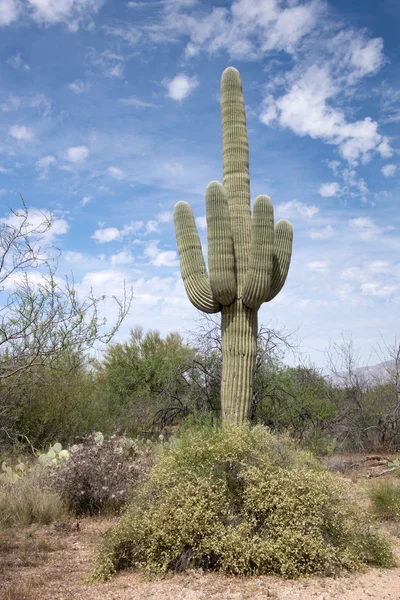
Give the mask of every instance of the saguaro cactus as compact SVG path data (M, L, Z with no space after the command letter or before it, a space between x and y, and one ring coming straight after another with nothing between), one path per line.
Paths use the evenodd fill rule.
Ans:
M285 282L290 264L293 234L292 226L286 219L274 224L272 200L267 196L258 196L255 201L251 218L249 166L245 108L240 75L236 68L229 67L224 71L221 81L221 99L223 162L224 177L222 186L217 180L210 183L206 191L206 215L208 234L209 276L206 269L200 241L191 207L185 202L177 202L174 213L176 234L182 277L188 297L194 306L207 313L222 312L222 356L223 360L221 390L222 420L224 424L235 423L240 424L248 419L251 405L255 363L258 326L258 310L262 303L270 301L278 294Z

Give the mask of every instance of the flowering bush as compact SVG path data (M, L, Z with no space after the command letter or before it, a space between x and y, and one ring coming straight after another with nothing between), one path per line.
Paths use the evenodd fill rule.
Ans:
M59 493L61 497L77 515L116 512L127 502L131 491L137 483L145 477L152 461L152 454L150 446L128 438L113 436L106 440L100 432L85 437L83 442L70 451L68 459L49 464L46 470L46 484L53 490Z
M311 455L297 450L289 439L282 436L278 439L261 426L252 428L246 426L188 432L165 446L159 454L148 478L116 524L105 537L94 561L91 577L93 581L105 580L117 571L126 568L142 568L153 574L199 568L241 575L261 575L274 574L287 577L318 574L333 575L342 569L357 570L367 563L388 567L396 564L391 545L373 526L368 517L351 498L351 488L335 476L325 471Z

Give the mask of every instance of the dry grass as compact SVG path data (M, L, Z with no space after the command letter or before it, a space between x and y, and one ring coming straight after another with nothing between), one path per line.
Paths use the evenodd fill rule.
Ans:
M66 515L66 509L58 494L54 492L47 490L41 485L41 478L40 473L33 473L27 475L20 480L14 483L0 483L0 525L4 526L15 525L21 525L28 526L33 523L48 524L56 520L61 519Z

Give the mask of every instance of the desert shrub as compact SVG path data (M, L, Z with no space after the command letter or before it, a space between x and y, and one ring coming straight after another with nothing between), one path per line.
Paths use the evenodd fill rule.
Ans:
M369 493L372 504L373 510L377 516L383 519L400 519L400 482L395 480L386 480L388 481L383 481L371 488Z
M69 458L46 468L46 480L49 488L59 493L68 506L76 515L108 513L118 512L127 501L131 490L146 474L151 463L151 448L148 444L140 443L129 438L119 438L115 436L105 439L100 432L87 436L79 446L72 447Z
M183 570L189 566L235 574L276 574L288 577L315 574L331 574L341 569L355 570L367 562L388 566L395 562L388 541L376 532L349 497L349 489L335 476L325 471L311 454L296 450L290 440L284 437L278 439L262 426L244 426L222 429L206 427L192 433L188 432L162 449L147 480L113 529L106 535L95 559L92 571L92 580L104 580L120 569L129 567L143 568L152 574Z
M43 482L43 475L42 470L37 469L29 472L22 478L8 481L4 480L0 481L0 524L4 526L7 525L22 525L27 526L33 523L48 524L63 517L66 513L66 507L59 494L46 488Z

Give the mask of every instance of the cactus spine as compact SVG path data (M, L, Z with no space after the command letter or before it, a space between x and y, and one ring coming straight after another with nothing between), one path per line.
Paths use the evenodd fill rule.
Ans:
M293 232L291 224L285 220L279 221L274 228L273 205L269 196L258 196L255 201L251 218L248 146L245 109L240 73L230 66L224 71L221 81L221 96L223 167L224 174L223 185L213 180L206 188L206 213L208 236L209 276L206 269L199 237L191 207L185 202L177 202L174 213L176 234L182 277L188 297L194 306L207 313L221 312L222 346L223 361L221 391L222 420L224 424L241 423L249 419L252 397L258 327L258 310L262 303L272 300L279 292L285 283L291 259Z

